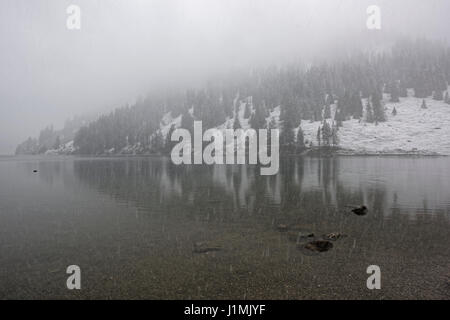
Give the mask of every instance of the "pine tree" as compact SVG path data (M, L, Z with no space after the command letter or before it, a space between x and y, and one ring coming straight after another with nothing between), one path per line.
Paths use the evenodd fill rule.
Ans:
M295 141L295 137L293 127L287 124L284 124L280 135L280 144L284 151L291 151L293 146L294 146Z
M282 128L280 136L280 143L283 150L288 152L292 151L295 141L295 139L293 121L289 119L285 119L282 123Z
M181 122L180 127L184 129L187 129L191 134L192 136L193 131L193 127L194 121L193 117L191 115L188 110L184 110L184 111L182 114Z
M326 105L329 106L330 106L335 103L335 100L332 94L328 94L326 98Z
M324 108L323 114L324 114L323 118L326 119L332 118L331 117L331 110L330 105L325 105Z
M332 144L333 146L337 146L339 143L338 132L338 128L337 126L333 126L331 130L331 134Z
M408 91L405 85L404 86L404 81L400 81L399 88L399 97L405 98L408 97Z
M297 116L297 111L294 107L294 103L293 103L287 99L285 99L284 103L281 107L281 112L280 116L281 126L280 143L284 150L284 151L291 152L294 150L295 142L295 135L294 128L298 125Z
M350 99L349 98L347 92L345 92L345 94L341 97L338 99L335 114L335 120L338 120L336 119L338 111L338 109L344 119L345 117L345 115L348 114L353 114L353 106Z
M150 148L152 152L157 153L163 151L164 145L163 137L161 132L159 129L152 137L151 141L151 145Z
M245 107L244 114L244 118L246 119L250 118L251 114L251 112L250 103L248 102L246 102Z
M320 124L317 131L317 137L316 135L318 144L319 148L321 145L321 130L322 132Z
M352 110L353 110L352 113L353 118L358 119L360 119L363 115L363 106L359 92L355 92L352 96L351 100Z
M366 108L366 122L371 123L375 122L374 121L374 117L373 110L372 106L370 102L370 98L367 99Z
M234 130L241 129L242 127L238 118L238 114L236 111L234 118L233 124L233 128Z
M251 115L250 120L249 122L251 127L254 129L262 129L266 127L267 126L265 117L264 116L263 112L259 106L258 105L255 109L254 113Z
M59 148L61 144L60 140L60 136L58 135L55 140L55 142L53 146L53 149L59 149Z
M177 142L171 140L171 137L176 128L175 125L171 125L171 126L165 138L166 138L165 145L164 143L164 148L166 153L170 154L170 153L174 146Z
M342 127L343 125L344 118L343 115L343 111L342 113L340 109L337 109L335 114L335 118L336 124L338 127Z
M397 115L397 111L395 107L394 106L392 113L393 116L396 116Z
M379 92L375 92L371 97L372 107L373 111L374 119L376 122L381 122L386 121L384 110L381 99L381 95Z
M445 100L444 98L445 102L445 103L450 104L450 99L448 91L447 91L445 95Z
M398 87L398 83L397 82L393 82L390 87L390 102L396 103L400 102L399 98L400 92L398 91L400 91Z
M297 134L297 138L296 140L297 144L297 148L301 150L305 148L304 134L302 129L301 126L299 126Z
M322 128L322 139L323 143L325 146L329 146L330 144L331 132L332 134L331 129L327 121L325 120L324 120Z
M269 130L271 129L275 129L277 128L277 124L275 118L271 118L271 119L268 124L268 128Z
M423 109L427 109L427 107L425 99L423 99L421 107Z
M267 125L267 129L268 129L267 133L267 137L268 149L270 149L271 145L271 131L269 130L276 129L277 129L277 124L275 118L271 118L268 124Z

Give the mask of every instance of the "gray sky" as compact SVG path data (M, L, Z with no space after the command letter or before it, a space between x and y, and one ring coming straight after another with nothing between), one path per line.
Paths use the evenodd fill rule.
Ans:
M36 136L45 125L53 124L60 129L65 119L75 115L90 114L112 109L143 95L151 88L172 85L190 85L200 82L210 74L236 68L282 63L294 59L308 61L319 56L333 55L339 49L361 46L363 50L368 36L366 26L366 8L373 3L381 7L382 31L383 35L406 34L415 37L427 35L440 39L448 38L450 28L450 0L387 0L383 1L347 0L98 0L1 0L0 5L0 37L1 41L0 62L0 154L12 153L18 143L30 136ZM71 31L66 28L67 8L71 3L81 7L81 30Z

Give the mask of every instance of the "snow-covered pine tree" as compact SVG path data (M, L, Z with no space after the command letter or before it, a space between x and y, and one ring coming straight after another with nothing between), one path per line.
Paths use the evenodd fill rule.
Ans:
M352 96L351 101L353 112L353 118L358 119L360 119L363 115L363 106L361 98L359 92L355 92Z
M242 127L239 120L238 116L238 112L236 112L234 116L233 124L233 128L234 130L241 129Z
M277 128L277 124L275 118L271 118L271 119L268 124L268 129L275 129Z
M164 143L162 134L160 130L158 130L152 137L151 141L151 145L150 148L152 152L157 153L163 151Z
M398 82L397 81L393 81L390 85L390 102L396 103L400 102L399 97L400 93L399 91Z
M408 95L408 91L407 89L404 81L400 81L399 86L399 97L406 98Z
M300 125L297 132L296 145L297 145L297 149L301 150L305 148L304 134L302 129Z
M343 121L347 115L352 115L354 112L352 103L351 98L347 90L345 92L342 97L339 98L337 104L337 109L340 111L342 118Z
M334 99L333 93L332 95L331 93L327 95L326 100L326 105L330 106L330 105L334 104L335 100Z
M373 110L372 106L370 102L370 98L367 98L366 109L366 122L371 123L375 122L374 121L374 117Z
M60 145L61 145L60 136L58 135L55 140L55 142L53 146L53 149L59 149Z
M187 109L185 110L184 110L182 114L181 123L180 127L184 129L187 129L192 135L193 133L193 128L194 120L193 118Z
M344 117L343 114L340 109L337 109L335 115L336 126L337 125L339 127L343 126Z
M264 116L263 112L259 106L256 106L255 109L254 113L251 115L249 123L252 128L257 130L258 129L262 129L266 127L266 120Z
M322 128L322 139L323 143L325 146L329 146L330 144L331 132L332 134L330 126L326 120L324 120Z
M384 108L381 101L382 97L380 93L379 92L375 92L371 97L372 107L373 111L374 119L377 122L382 122L386 121L385 113L384 112Z
M273 129L277 129L277 124L275 120L275 118L271 118L271 119L267 125L267 130L268 128L267 135L267 139L268 149L270 149L271 145L271 134L270 130Z
M289 152L293 151L295 143L295 138L294 129L296 125L296 111L292 104L288 103L282 106L282 111L280 116L281 124L280 144L284 152Z
M330 104L329 106L328 104L324 106L324 110L323 112L324 116L323 117L324 119L328 119L331 118L331 111Z
M334 146L338 146L339 142L338 131L338 127L334 125L333 126L331 129L331 135L332 145Z
M251 106L249 102L246 102L245 107L244 114L244 118L246 119L250 118L251 114L251 109L250 105Z
M320 124L317 131L317 137L316 135L318 144L319 148L321 145L321 130L322 132Z
M427 107L425 99L423 99L421 107L423 109L427 109Z
M177 142L171 140L171 137L176 128L174 124L172 124L165 138L164 149L167 154L169 154Z
M444 98L445 103L450 104L450 99L448 91L447 91L445 95L445 100Z

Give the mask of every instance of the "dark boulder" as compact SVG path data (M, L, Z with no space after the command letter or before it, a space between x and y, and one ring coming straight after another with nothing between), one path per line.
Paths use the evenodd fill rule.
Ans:
M303 247L306 249L316 252L324 252L329 250L334 247L333 246L333 245L330 241L322 240L315 240L317 241L312 241L308 243Z

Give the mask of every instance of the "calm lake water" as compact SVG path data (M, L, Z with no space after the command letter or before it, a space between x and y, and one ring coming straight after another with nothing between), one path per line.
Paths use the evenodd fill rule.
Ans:
M450 159L445 157L364 157L290 158L281 160L279 175L262 177L257 166L175 166L166 158L148 158L0 157L0 298L60 298L239 299L383 299L450 298ZM276 228L281 224L292 226L297 232L313 233L317 238L332 231L346 235L333 243L333 249L322 253L307 253L291 231L281 232ZM66 289L66 268L70 265L80 265L82 276L82 290ZM378 265L381 270L381 290L367 290L368 265ZM370 213L362 217L351 214L347 206L366 204ZM204 253L195 253L194 244L199 242L221 250Z

